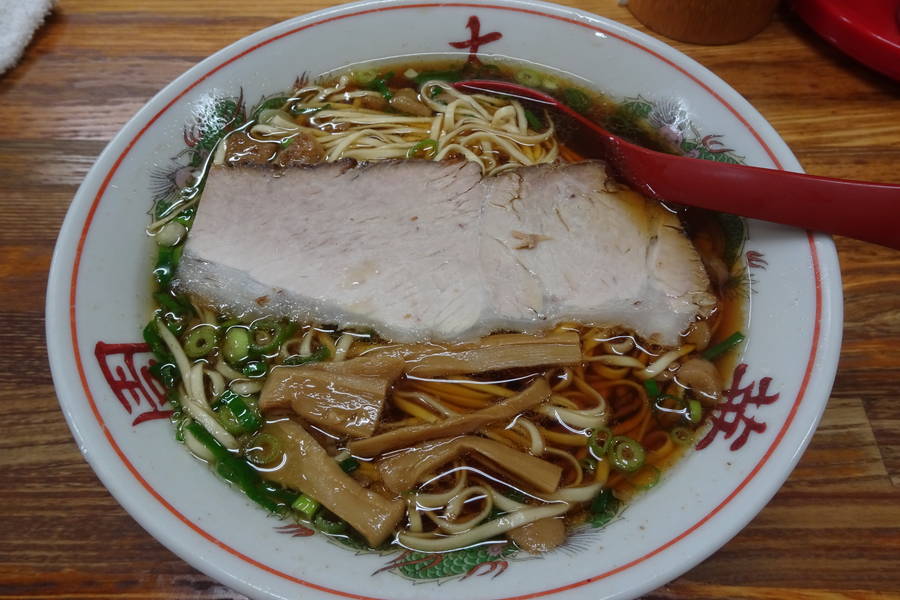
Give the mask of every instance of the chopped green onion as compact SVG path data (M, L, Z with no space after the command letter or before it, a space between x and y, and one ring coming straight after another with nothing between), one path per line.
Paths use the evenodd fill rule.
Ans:
M537 131L544 128L544 124L532 111L528 109L524 109L524 114L529 126L532 130Z
M177 246L160 246L158 252L156 263L152 272L159 285L164 288L168 287L172 280L181 256L183 246L179 245Z
M241 369L242 373L249 378L257 378L265 376L268 371L268 368L266 363L262 361L250 361Z
M267 487L257 472L244 461L234 455L217 441L204 427L194 420L183 427L199 442L210 451L216 461L215 468L218 474L224 479L234 484L252 500L272 512L277 512L283 508L283 503L271 496Z
M559 86L558 82L555 79L546 78L541 81L541 87L547 90L552 92L558 90Z
M171 416L172 421L175 425L175 439L180 442L184 442L184 433L183 428L186 423L186 419L184 419L179 411L178 413L173 413L172 418Z
M270 481L264 480L262 482L262 489L272 498L286 506L289 507L296 501L300 494L292 490L283 487Z
M172 362L158 362L153 364L149 368L149 372L168 389L174 388L179 378L179 373L176 365Z
M611 489L605 488L600 491L591 502L590 509L592 526L596 528L606 525L618 514L619 502L615 497Z
M218 402L228 408L240 425L244 433L255 431L261 427L263 423L261 418L255 407L248 403L249 397L240 396L230 390L225 390L219 397Z
M437 80L449 82L456 82L463 79L463 73L459 70L448 70L446 71L427 71L417 75L411 79L419 86L420 86L429 81Z
M651 400L655 399L660 396L660 391L658 383L652 379L648 379L644 381L644 386L648 396Z
M280 440L271 434L263 432L255 435L246 443L245 450L245 457L254 464L263 465L271 463L278 459L282 454L282 449Z
M378 71L375 69L365 69L352 72L352 77L356 84L360 86L367 87L371 85L378 76Z
M250 338L249 353L256 355L264 355L271 354L277 351L285 340L294 332L295 328L294 324L282 324L271 319L265 319L251 323L250 330Z
M193 221L196 211L195 206L184 208L173 220L183 225L188 228L190 227Z
M609 451L609 456L611 463L616 469L626 472L634 472L643 466L645 458L645 452L641 444L629 437L625 436L617 436L612 439Z
M637 489L642 490L646 490L652 488L659 482L661 474L660 470L656 467L652 465L645 465L635 472L626 476L626 480Z
M143 337L145 341L149 346L155 357L157 362L153 363L149 368L150 373L168 389L173 389L180 377L174 358L161 338L155 319L150 321L143 331Z
M571 108L580 113L586 112L591 106L591 101L588 95L579 89L573 88L566 88L563 92L564 101Z
M609 450L614 437L611 430L607 427L601 427L591 432L588 442L588 448L591 455L598 460L604 458Z
M176 297L169 293L158 292L153 294L153 297L162 309L166 310L177 316L183 316L191 314L193 310L187 301Z
M161 362L174 362L173 358L160 334L156 324L156 320L152 319L143 330L143 337L146 343L148 344L156 359Z
M240 422L237 419L233 412L228 406L222 405L213 410L217 420L225 429L229 433L233 435L240 435L244 433L244 429Z
M252 115L253 120L257 119L262 111L270 109L280 109L291 99L287 97L275 97L266 100L257 106Z
M321 362L329 359L331 355L329 350L326 346L322 346L308 356L294 355L288 357L283 360L282 364L289 366L296 366L308 363Z
M394 76L394 72L392 71L380 77L375 78L371 83L366 86L379 92L386 100L390 100L393 98L393 94L390 89L387 82L391 80Z
M205 356L211 353L217 347L217 327L208 324L204 324L191 329L187 334L183 343L183 349L188 358L193 359L197 359Z
M292 510L296 511L304 515L308 519L312 519L321 506L319 502L304 494L301 494L293 503L291 506Z
M745 339L745 335L739 331L733 334L721 342L707 349L702 353L702 357L708 360L713 360L739 344Z
M693 431L684 427L674 427L669 433L672 440L679 445L690 445L695 437Z
M337 517L331 518L334 515L332 515L326 511L321 511L315 518L313 523L316 528L323 533L328 534L340 534L347 530L347 523Z
M535 87L539 86L541 82L541 75L535 71L528 69L521 69L515 73L514 77L517 82L523 85L531 87Z
M339 465L345 473L351 473L359 468L359 463L354 457L348 457L339 462Z
M292 137L285 138L280 141L279 144L281 148L286 148L293 144L295 142L296 138L292 136Z
M410 148L406 155L407 158L417 158L421 154L423 158L432 158L437 153L438 145L437 140L426 138Z
M686 419L692 424L699 424L702 419L703 413L703 409L701 403L695 399L688 399L687 410L685 414Z
M222 351L225 358L230 364L238 364L249 358L251 338L249 329L243 326L233 326L227 329L222 347Z

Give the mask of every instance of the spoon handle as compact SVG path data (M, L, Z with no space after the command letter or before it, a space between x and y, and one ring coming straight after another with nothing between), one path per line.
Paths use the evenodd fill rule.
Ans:
M728 164L658 153L615 139L617 161L612 161L623 179L646 194L667 201L732 213L743 216L850 237L900 250L900 185L862 182L813 176L792 172Z
M709 209L827 233L842 235L900 250L900 185L833 179L777 170L722 163L661 153L638 146L611 134L599 125L548 94L515 83L495 80L467 80L452 85L467 92L499 94L551 106L582 124L587 132L591 132L594 155L602 157L623 181L648 196L661 200Z

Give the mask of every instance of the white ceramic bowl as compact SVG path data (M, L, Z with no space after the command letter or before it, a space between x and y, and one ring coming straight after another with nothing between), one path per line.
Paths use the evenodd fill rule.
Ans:
M364 60L431 53L466 53L448 43L473 39L476 16L480 36L499 31L478 50L483 60L512 57L552 67L619 99L631 98L653 111L653 122L686 148L710 156L742 158L752 165L799 170L799 164L777 134L745 100L709 71L661 42L616 23L576 10L538 2L498 0L490 4L372 1L338 7L299 17L256 33L207 58L161 91L113 139L83 182L68 212L54 255L47 300L48 349L59 401L81 450L111 493L151 534L198 569L244 593L257 598L593 598L631 598L663 584L697 564L738 532L768 501L788 475L811 437L828 397L840 348L841 290L835 250L829 238L753 221L738 263L752 279L752 314L739 378L704 449L694 451L609 526L578 536L564 548L541 557L489 555L465 578L469 565L436 564L456 576L446 580L409 579L384 567L397 556L355 555L301 529L287 530L219 480L175 441L167 419L145 371L149 359L139 333L149 316L151 241L145 237L153 167L166 167L184 147L183 130L210 97L243 93L248 100L286 89L302 71L313 75ZM411 564L405 574L424 576Z

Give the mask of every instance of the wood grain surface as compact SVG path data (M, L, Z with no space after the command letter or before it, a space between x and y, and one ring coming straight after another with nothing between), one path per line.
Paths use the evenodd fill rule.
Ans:
M5 424L0 443L0 598L170 599L243 598L188 566L143 531L108 494L80 454L59 410L47 363L44 341L44 292L54 241L74 191L101 150L126 120L160 88L203 57L260 28L330 4L314 0L243 2L228 0L63 0L18 65L0 78L0 420ZM838 238L846 298L844 344L833 394L818 432L791 478L756 519L718 552L679 579L645 597L649 599L789 599L814 600L900 598L900 252ZM714 47L673 44L715 72L754 104L789 144L809 173L900 183L900 86L842 56L783 10L763 33L742 44ZM564 2L643 29L615 0Z

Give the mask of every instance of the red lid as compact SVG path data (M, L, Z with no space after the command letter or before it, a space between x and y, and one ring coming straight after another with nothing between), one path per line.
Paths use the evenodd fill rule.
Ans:
M900 0L792 0L793 7L797 14L823 37L846 53L867 65L895 79L900 80Z

